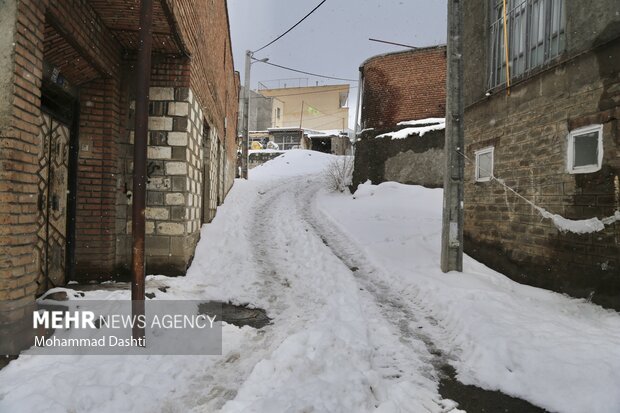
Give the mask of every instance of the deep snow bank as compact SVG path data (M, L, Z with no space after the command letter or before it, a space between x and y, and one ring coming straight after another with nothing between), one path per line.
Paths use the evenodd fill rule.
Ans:
M584 301L567 297L556 293L519 284L466 256L464 273L442 274L439 268L442 190L410 186L390 182L377 185L362 184L354 196L324 195L317 202L321 210L367 254L393 283L401 288L404 296L423 305L442 328L434 328L436 344L452 355L461 381L523 398L550 410L570 413L595 412L618 413L620 407L620 315Z

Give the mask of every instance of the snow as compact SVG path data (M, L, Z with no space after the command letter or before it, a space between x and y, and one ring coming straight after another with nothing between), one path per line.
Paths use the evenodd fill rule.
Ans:
M368 184L361 185L354 196L346 200L334 195L323 196L318 201L322 211L336 223L340 231L377 267L381 277L399 288L404 298L415 304L437 323L426 326L434 340L448 355L461 381L488 389L498 389L508 394L522 398L553 411L575 413L587 411L620 412L620 394L616 391L620 385L620 317L616 312L603 309L590 303L544 290L518 284L466 256L464 272L443 274L439 271L442 191L387 182L377 186Z
M250 171L250 181L237 180L212 223L203 227L194 260L185 277L148 276L146 290L160 299L220 300L264 308L274 322L260 330L224 324L222 356L35 356L28 350L0 371L0 411L14 412L68 412L288 412L460 412L455 403L439 396L436 362L448 362L456 368L460 381L518 396L553 411L611 413L620 411L620 316L588 302L516 283L467 257L464 272L443 274L438 270L442 191L388 182L380 185L362 184L354 195L326 192L323 172L337 156L303 150L292 150ZM129 291L104 289L75 294L71 288L64 288L71 300L129 298ZM157 287L168 286L164 294Z
M616 211L615 214L609 217L601 219L595 218L597 217L581 220L573 220L565 218L560 215L551 213L541 207L535 207L544 218L552 220L553 224L562 232L569 232L579 234L585 234L597 232L604 230L606 225L610 225L617 221L620 221L620 211Z
M389 137L392 139L404 139L410 136L415 135L422 136L430 131L441 130L445 130L445 119L441 118L430 118L418 120L401 122L398 125L412 125L412 127L405 128L398 131L381 134L376 136L376 138L382 138ZM414 125L427 125L425 126L413 126Z
M270 154L281 153L285 153L285 151L277 149L257 149L253 150L249 150L248 152L249 154L264 153Z
M399 126L414 126L419 125L436 124L440 124L444 123L445 125L445 118L425 118L423 119L413 120L407 121L403 121L398 123Z

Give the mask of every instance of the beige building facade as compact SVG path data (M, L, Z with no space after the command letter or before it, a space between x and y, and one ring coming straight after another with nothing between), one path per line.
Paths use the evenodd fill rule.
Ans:
M346 130L348 126L349 107L348 109L349 89L349 84L269 89L263 89L259 91L262 96L274 98L273 112L272 117L274 126L282 128L299 127L316 130Z

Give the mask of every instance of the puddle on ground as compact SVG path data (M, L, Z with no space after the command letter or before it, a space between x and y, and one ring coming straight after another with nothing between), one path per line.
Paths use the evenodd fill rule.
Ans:
M199 314L211 314L219 309L217 308L221 305L222 316L222 320L229 324L239 327L248 326L259 329L271 323L271 319L267 315L265 310L258 308L250 308L246 305L234 305L229 303L217 302L206 302L199 305Z
M458 408L466 411L469 413L548 413L548 411L533 405L524 400L512 397L498 391L490 391L471 385L466 385L459 382L456 378L456 371L451 365L445 365L441 367L441 378L439 388L439 392L442 397L453 400L458 403Z

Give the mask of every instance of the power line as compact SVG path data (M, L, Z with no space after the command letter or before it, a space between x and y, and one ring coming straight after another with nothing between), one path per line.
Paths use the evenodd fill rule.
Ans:
M291 68L276 64L266 61L262 61L262 63L283 69L312 76L317 77L325 78L329 79L345 81L350 82L358 82L358 80L354 79L341 78L323 75L317 74L296 69ZM253 60L257 61L261 60L253 57L252 58Z
M418 47L405 44L388 41L377 39L371 38L367 39L370 41L388 44L404 47L414 49L418 49Z
M280 39L291 31L301 23L313 13L328 0L323 0L313 9L310 12L294 25L282 34L264 46L252 52L253 53L259 52L260 51L266 48Z

